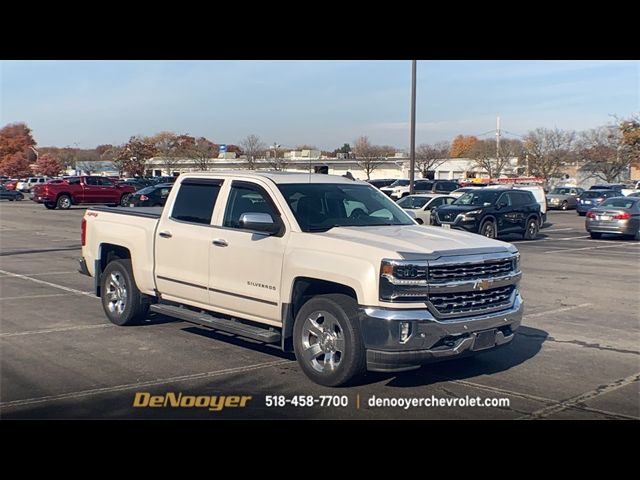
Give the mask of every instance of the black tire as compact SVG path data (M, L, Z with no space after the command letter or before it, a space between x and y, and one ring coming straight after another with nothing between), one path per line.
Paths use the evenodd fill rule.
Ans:
M635 235L632 235L631 237L633 240L640 241L640 230L638 230Z
M497 238L497 230L495 222L491 220L486 220L481 226L479 232L482 235L486 237L494 239Z
M568 208L568 203L567 201L563 201L561 205L561 210L566 211Z
M56 203L46 202L45 201L44 205L46 209L52 210L56 208Z
M11 203L12 202L16 199L13 197L12 197L8 199Z
M63 194L58 197L56 204L57 208L62 209L60 210L69 209L71 206L71 199L69 195Z
M101 301L106 316L113 323L119 326L126 326L138 324L145 318L149 308L148 296L142 294L136 286L132 271L131 261L127 259L120 259L109 262L103 273L101 280Z
M356 300L344 294L327 294L313 297L302 306L296 316L293 334L293 341L296 357L304 373L317 384L333 387L342 386L365 373L366 369L366 354L358 320ZM313 333L309 326L313 327L318 334ZM333 361L329 364L325 363L329 358ZM328 329L323 326L328 324Z
M594 232L590 232L590 235L592 239L600 239L602 237L602 233Z
M130 194L123 194L120 199L119 205L123 207L124 207L128 206L129 198L130 198Z
M416 222L421 225L425 224L424 223L422 219L418 218L416 218Z
M534 240L537 236L539 229L539 223L536 217L531 217L527 222L525 230L523 234L523 239L528 240Z
M580 216L584 216L587 214L582 212L578 212L576 213Z

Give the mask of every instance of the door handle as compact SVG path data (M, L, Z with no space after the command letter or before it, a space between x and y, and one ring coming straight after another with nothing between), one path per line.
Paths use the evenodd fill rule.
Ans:
M222 239L215 239L212 241L213 245L221 247L226 247L228 246L228 242L226 240Z
M171 232L169 231L161 231L160 233L159 231L159 236L165 238L171 238L172 236Z

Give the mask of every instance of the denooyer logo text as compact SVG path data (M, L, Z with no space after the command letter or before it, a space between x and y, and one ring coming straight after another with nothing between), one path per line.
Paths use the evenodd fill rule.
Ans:
M252 396L245 396L233 395L229 396L189 395L185 395L181 392L170 392L160 395L153 395L147 392L136 392L133 402L133 407L140 408L204 408L213 411L220 411L226 408L242 408L246 407L248 402L252 400Z

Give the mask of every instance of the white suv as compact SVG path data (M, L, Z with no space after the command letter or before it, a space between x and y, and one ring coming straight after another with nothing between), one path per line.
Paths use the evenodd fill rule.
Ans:
M32 188L36 185L43 185L48 179L48 177L40 176L42 177L30 177L25 180L16 184L16 190L24 192L30 192Z

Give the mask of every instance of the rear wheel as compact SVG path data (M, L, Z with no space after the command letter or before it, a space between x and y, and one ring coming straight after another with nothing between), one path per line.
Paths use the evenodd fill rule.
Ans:
M130 194L125 194L121 196L119 204L121 205L119 206L125 207L128 205Z
M527 221L526 231L523 234L523 239L528 240L534 240L538 234L539 228L538 220L534 216Z
M111 261L103 271L101 282L101 298L104 311L111 322L120 326L126 326L138 324L145 318L149 308L148 297L140 292L135 283L132 271L131 260L127 259Z
M62 209L69 209L71 205L71 198L67 195L62 195L58 198L57 203L57 208Z
M496 227L494 222L489 220L482 224L481 228L480 229L480 234L486 237L495 239L497 235Z
M301 308L296 316L294 327L294 348L297 359L303 371L310 379L319 384L332 387L344 385L366 371L366 359L364 346L357 317L357 304L353 298L342 294L328 294L317 296L307 301Z
M49 202L45 202L47 203L44 203L45 208L48 209L52 210L56 208L56 203Z
M590 235L592 239L600 239L602 237L602 233L594 232L590 232Z

